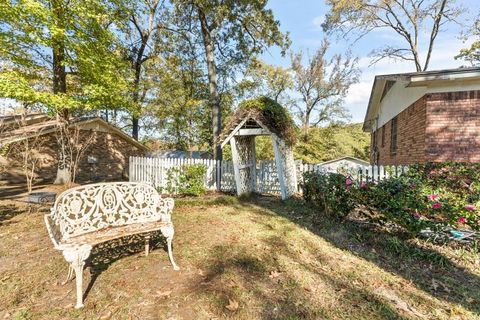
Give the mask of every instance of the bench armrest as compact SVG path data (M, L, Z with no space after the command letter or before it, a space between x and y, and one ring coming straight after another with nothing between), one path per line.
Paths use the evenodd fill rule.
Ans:
M60 245L56 236L57 234L55 231L55 224L52 220L53 211L52 213L46 214L44 215L44 219L45 223L48 233L49 236L54 245L55 249L61 250L60 249Z

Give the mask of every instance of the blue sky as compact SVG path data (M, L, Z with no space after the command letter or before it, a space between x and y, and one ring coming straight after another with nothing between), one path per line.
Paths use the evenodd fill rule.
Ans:
M376 74L383 74L415 71L413 62L403 62L388 60L384 60L371 67L368 55L374 49L380 47L384 44L394 44L399 38L394 34L386 30L377 30L353 44L352 53L359 58L359 67L362 72L359 83L352 86L346 98L345 105L352 115L352 122L362 122L364 117L373 80ZM322 0L270 0L268 6L273 10L275 17L281 22L281 31L289 31L292 42L291 50L296 51L301 50L312 53L318 48L324 36L320 26L328 9ZM429 70L453 68L465 65L465 62L453 59L461 48L468 46L471 40L464 43L459 37L460 27L450 24L445 32L438 35L432 56ZM268 63L288 67L291 61L288 55L282 58L277 49L272 49L263 55L263 59ZM460 4L469 9L466 17L471 18L467 15L480 14L480 0L456 0ZM332 54L345 52L352 43L343 39L331 39L332 45L331 50Z

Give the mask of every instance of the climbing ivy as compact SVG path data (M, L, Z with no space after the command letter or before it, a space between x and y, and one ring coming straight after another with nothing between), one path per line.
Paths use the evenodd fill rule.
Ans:
M292 145L296 143L296 127L289 111L274 100L264 96L247 100L240 103L239 110L235 113L233 117L238 118L243 117L246 112L257 118L264 124L275 131L274 133L286 141L287 144Z

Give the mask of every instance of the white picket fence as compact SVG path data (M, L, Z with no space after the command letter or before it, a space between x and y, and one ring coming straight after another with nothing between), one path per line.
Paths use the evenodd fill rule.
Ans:
M206 159L191 159L161 158L137 157L130 157L129 162L129 180L132 182L147 182L152 184L157 188L165 189L169 187L169 183L173 182L168 177L169 169L176 168L182 171L182 167L186 165L201 164L206 167L205 184L206 188L212 190L216 190L219 179L217 169L220 165L221 183L221 191L235 191L235 181L234 176L233 163L228 161L222 161Z
M176 190L177 186L171 185L174 180L168 178L170 168L176 168L181 171L185 165L200 164L206 166L206 173L204 183L205 187L210 190L216 190L220 180L221 182L221 190L227 192L235 192L235 181L232 161L222 161L206 159L187 159L165 158L130 157L129 162L129 180L132 182L147 182L152 184L164 192L167 188ZM398 176L407 170L407 167L395 166L358 166L354 168L343 168L338 171L348 175L359 182L377 182L391 176ZM280 194L280 188L275 163L274 161L261 161L257 169L257 190L261 193ZM297 176L300 184L302 181L303 173L308 172L328 172L321 164L319 165L305 164L297 160Z

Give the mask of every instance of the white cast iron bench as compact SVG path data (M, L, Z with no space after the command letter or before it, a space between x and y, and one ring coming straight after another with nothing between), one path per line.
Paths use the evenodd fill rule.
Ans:
M50 213L44 216L49 235L56 249L62 251L65 259L70 266L66 282L70 281L75 271L77 300L75 308L83 308L83 268L93 246L111 240L135 234L145 234L145 254L148 255L150 234L159 230L166 238L169 258L175 270L180 270L173 260L172 251L172 244L174 229L171 218L174 202L171 198L162 199L156 190L150 185L143 183L118 182L114 183L102 183L86 185L67 190L58 196Z

